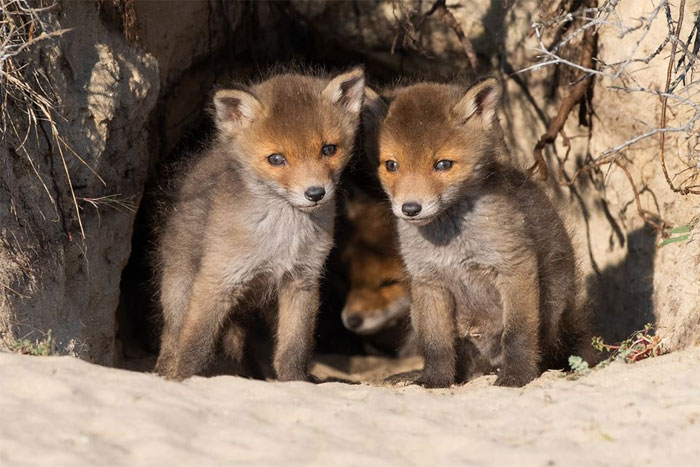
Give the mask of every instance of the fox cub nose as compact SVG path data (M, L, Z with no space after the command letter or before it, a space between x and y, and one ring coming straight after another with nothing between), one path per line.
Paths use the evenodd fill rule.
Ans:
M351 315L347 318L346 323L350 329L356 329L360 327L364 319L360 316L355 314L356 315Z
M320 186L309 187L305 192L305 196L308 200L316 202L321 200L325 195L325 189Z
M409 203L404 203L402 206L402 212L406 215L411 217L415 216L420 213L422 207L419 203L413 202L407 202Z

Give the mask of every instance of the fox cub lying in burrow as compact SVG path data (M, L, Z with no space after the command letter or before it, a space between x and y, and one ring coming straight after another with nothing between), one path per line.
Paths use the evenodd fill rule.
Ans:
M376 177L376 169L372 166L372 181L376 183L379 193L348 184L344 185L348 193L343 197L339 211L344 222L336 240L340 253L340 259L346 270L349 289L341 315L342 322L347 329L363 337L367 352L402 356L409 356L415 353L410 331L410 300L405 272L399 252L393 219L388 203Z
M214 97L217 138L183 177L158 245L160 296L164 318L164 328L156 372L169 378L181 380L205 369L219 338L229 357L236 361L243 359L246 326L250 313L277 308L273 367L279 380L305 380L314 340L314 331L319 302L319 277L333 241L336 188L342 171L351 155L364 98L364 74L359 68L331 79L293 74L276 75L249 88L219 90Z
M522 173L504 164L508 154L496 114L501 92L496 79L487 79L465 90L459 86L423 83L393 90L388 103L381 99L366 103L378 120L379 177L391 200L393 213L398 219L400 250L410 278L411 314L425 366L418 382L430 387L441 387L465 380L484 365L498 371L496 385L521 386L538 377L545 368L565 368L568 355L579 354L590 360L589 318L587 307L578 305L576 264L572 244L565 226L543 191Z

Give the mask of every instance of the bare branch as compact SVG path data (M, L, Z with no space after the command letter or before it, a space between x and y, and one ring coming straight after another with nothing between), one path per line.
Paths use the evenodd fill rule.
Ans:
M454 30L469 60L472 70L478 70L478 59L471 42L464 32L461 26L452 13L451 13L446 5L446 0L437 0L433 7L438 13L440 18L446 25Z
M683 195L692 194L700 194L700 190L689 187L676 187L669 176L665 161L665 138L666 132L661 132L659 142L659 160L667 183L672 191ZM665 93L668 94L671 84L672 73L674 64L678 41L674 40L671 46L671 53L668 64L667 72L667 76L665 88ZM685 0L681 0L679 8L679 17L674 37L678 38L682 27L685 5ZM662 128L666 126L668 96L662 96L662 106L660 124ZM692 121L697 120L698 112Z
M478 70L478 58L473 47L470 40L463 30L461 25L454 16L446 4L446 0L435 0L429 9L416 17L416 12L409 10L404 0L392 0L392 10L396 23L396 28L397 32L392 43L391 52L393 54L399 40L399 36L403 36L402 45L410 47L423 54L424 52L419 44L419 39L421 31L427 19L437 13L440 20L447 26L455 32L466 55L472 70ZM402 18L397 17L397 10L401 13Z
M535 161L534 165L530 168L530 172L544 179L548 176L548 170L546 162L543 156L542 151L547 144L553 143L556 137L564 126L569 114L575 105L579 103L585 96L588 89L592 82L592 74L584 74L584 79L575 84L567 97L563 99L559 110L555 118L552 120L546 133L541 136L534 149L533 156ZM581 57L581 65L577 65L576 68L587 70L591 70L594 65L593 60L594 51L596 47L597 37L597 31L592 28L585 30L583 39ZM593 8L597 6L597 0L586 0L586 7Z

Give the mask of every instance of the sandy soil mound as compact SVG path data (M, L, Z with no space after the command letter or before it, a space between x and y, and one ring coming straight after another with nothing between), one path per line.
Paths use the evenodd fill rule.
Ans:
M148 374L106 368L69 357L30 357L0 353L0 465L225 465L388 465L691 465L698 461L700 447L700 348L695 348L631 365L615 364L573 382L552 371L522 390L492 387L493 376L482 377L462 387L445 390L428 390L418 387L393 388L337 383L271 383L231 377L194 378L184 383L169 382ZM317 364L315 371L342 377L342 371L326 369L327 363ZM379 365L376 361L365 369L377 375Z

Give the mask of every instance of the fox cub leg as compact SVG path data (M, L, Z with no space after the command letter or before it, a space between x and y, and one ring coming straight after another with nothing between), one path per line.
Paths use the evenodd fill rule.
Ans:
M504 354L504 360L495 383L500 386L521 387L538 377L540 373L541 352L539 346L539 330L540 326L539 309L539 284L536 264L533 260L531 267L507 276L501 275L498 280L503 303L504 323L504 331L502 337L502 346Z
M245 358L246 333L246 323L241 317L233 316L224 324L224 328L221 333L221 340L224 353L231 361L235 365L236 369L242 372L247 362Z
M178 273L171 268L164 270L161 280L161 302L164 321L159 354L155 369L158 374L165 375L174 371L175 354L179 343L179 339L186 311L192 279L190 275Z
M308 368L313 348L316 318L319 305L319 281L315 279L299 278L289 278L283 281L279 294L279 307L276 346L273 363L277 378L281 381L307 380L308 376Z
M487 372L491 367L481 354L477 347L469 337L462 337L457 340L456 349L457 347L456 382L459 384L467 382L475 376Z
M413 283L411 287L411 293L412 303L411 316L418 340L420 351L424 359L424 367L422 377L417 382L427 387L447 387L455 382L456 372L456 335L454 311L455 307L454 300L450 292L444 289L427 284Z
M179 340L182 317L177 317L178 322L165 322L164 325L161 338L160 350L155 367L155 372L162 376L174 373L175 357Z
M230 311L242 294L241 291L233 290L223 284L220 275L209 272L203 267L199 274L195 277L176 345L167 354L163 354L159 360L159 372L170 379L182 380L201 372L207 365L213 352L220 329Z

